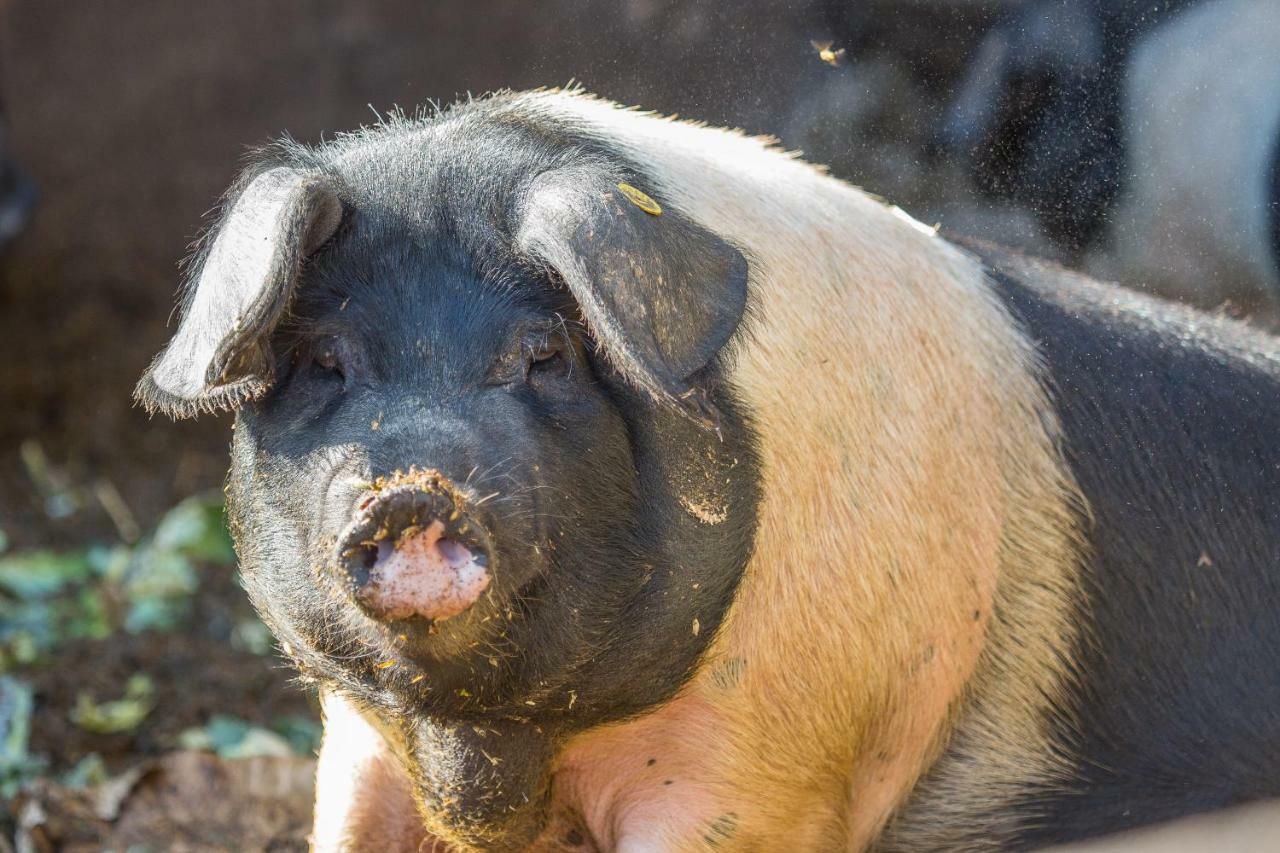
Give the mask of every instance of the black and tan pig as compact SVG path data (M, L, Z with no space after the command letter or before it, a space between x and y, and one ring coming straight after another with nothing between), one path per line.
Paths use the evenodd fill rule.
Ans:
M263 152L232 190L195 266L179 329L137 388L144 405L177 417L226 408L236 412L228 504L247 589L287 653L321 692L326 718L314 839L319 850L1010 851L1087 837L1280 794L1280 364L1275 338L983 246L962 246L761 140L628 110L574 91L495 95L419 119L399 118L313 149L286 143Z

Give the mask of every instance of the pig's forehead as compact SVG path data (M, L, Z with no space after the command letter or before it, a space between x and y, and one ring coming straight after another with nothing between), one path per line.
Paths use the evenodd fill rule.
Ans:
M543 301L540 289L508 286L530 278L528 260L515 251L515 235L527 189L540 173L588 164L606 169L620 181L650 185L611 140L566 117L554 114L519 95L501 96L457 106L429 119L394 117L382 124L338 137L314 148L289 143L277 149L278 161L267 165L286 165L327 176L352 216L342 239L345 248L317 265L330 273L313 275L313 281L325 280L340 292L352 281L370 279L390 287L413 277L396 274L447 267L459 281L483 282L487 291Z
M348 204L407 222L439 223L465 234L470 228L499 229L524 188L537 174L588 159L607 162L629 173L619 153L610 149L609 143L561 120L500 102L456 109L433 120L401 120L351 136L319 150L320 168L335 177Z

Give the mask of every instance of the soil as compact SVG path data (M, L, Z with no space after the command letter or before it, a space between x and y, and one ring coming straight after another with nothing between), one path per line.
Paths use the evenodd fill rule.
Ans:
M204 726L214 714L232 716L266 728L281 717L296 714L314 717L318 710L312 695L292 682L292 672L279 657L235 648L231 637L234 626L252 617L252 609L230 572L221 568L205 566L191 616L178 630L131 635L121 632L103 640L75 640L61 647L38 666L15 673L35 687L36 705L30 752L49 756L53 772L65 770L90 753L98 753L113 774L130 768L138 758L153 757L175 748L177 736L188 728ZM96 734L73 724L68 714L82 692L100 700L118 698L130 677L141 672L154 684L154 707L137 731L125 734Z
M0 812L0 852L9 837L35 851L125 849L137 844L171 850L304 850L309 829L314 759L308 756L278 756L223 760L211 753L175 752L180 733L204 726L218 714L265 728L288 716L319 717L313 696L294 684L282 659L235 647L233 628L252 619L252 610L229 568L204 564L192 611L176 630L132 635L120 631L103 640L71 640L33 665L10 673L33 687L35 704L28 752L48 760L43 776ZM152 708L138 728L126 733L96 734L73 723L70 713L83 693L99 701L119 698L126 683L140 673L153 684ZM64 787L55 781L88 755L99 755L111 781L85 789Z
M227 762L207 753L184 751L140 763L131 774L86 790L70 790L47 782L37 784L20 797L17 806L19 817L18 839L23 848L44 853L84 853L101 850L163 849L170 851L256 850L273 851L307 851L315 761L298 757L259 757Z

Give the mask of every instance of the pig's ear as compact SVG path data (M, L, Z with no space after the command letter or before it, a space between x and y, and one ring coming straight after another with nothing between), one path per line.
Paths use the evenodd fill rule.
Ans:
M518 247L554 269L568 286L600 348L625 378L659 401L673 403L703 425L715 426L719 416L695 376L714 359L738 328L747 304L748 263L740 251L720 237L626 183L603 179L598 173L568 170L546 173L534 180L523 203L517 239Z
M159 410L175 418L190 417L202 411L229 410L267 391L274 379L274 364L266 341L287 307L303 260L336 232L343 210L337 195L319 177L281 166L260 174L249 183L231 205L194 274L177 333L140 380L133 396L150 411Z

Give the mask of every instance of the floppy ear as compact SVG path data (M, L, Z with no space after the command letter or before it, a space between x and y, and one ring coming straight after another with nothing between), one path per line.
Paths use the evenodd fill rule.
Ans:
M186 298L182 320L174 337L145 373L133 394L149 411L159 410L175 418L190 417L201 411L229 410L266 392L274 379L274 366L266 341L289 303L302 261L337 231L343 210L337 195L316 176L280 166L256 176L232 204L196 271Z
M712 428L718 425L718 415L704 388L690 380L717 355L741 323L747 301L748 263L741 252L718 236L626 184L616 183L594 170L564 169L536 177L524 200L517 235L517 247L555 269L570 290L598 344L623 377L658 401L672 403L697 421Z

